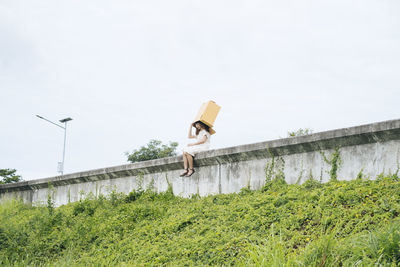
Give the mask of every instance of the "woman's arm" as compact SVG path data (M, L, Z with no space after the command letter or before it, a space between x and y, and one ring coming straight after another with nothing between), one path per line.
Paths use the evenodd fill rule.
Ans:
M199 145L205 143L206 142L208 137L205 135L204 136L200 141L199 141L195 143L189 144L187 145L190 146Z
M192 139L197 137L196 136L192 134L192 127L194 127L194 126L193 122L190 126L188 136L188 138Z

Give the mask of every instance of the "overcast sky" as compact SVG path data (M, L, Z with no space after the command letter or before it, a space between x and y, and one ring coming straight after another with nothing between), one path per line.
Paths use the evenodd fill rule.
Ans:
M313 0L208 1L174 0L108 0L43 0L39 1L0 0L0 168L14 168L26 180L57 176L57 162L62 161L63 130L36 117L36 113L55 122L66 117L74 118L68 125L65 164L65 172L69 173L127 164L124 152L136 149L154 139L179 142L178 152L190 141L186 139L188 127L203 102L215 100L222 108L215 124L216 134L211 138L212 148L220 148L270 140L287 136L287 131L310 127L316 132L399 118L400 80L400 0L333 0L329 1Z

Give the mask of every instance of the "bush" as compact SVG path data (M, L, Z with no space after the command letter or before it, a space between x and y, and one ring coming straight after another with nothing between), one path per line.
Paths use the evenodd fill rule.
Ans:
M142 146L140 149L134 150L131 154L127 152L125 154L130 162L137 162L156 159L161 158L175 156L177 155L176 151L175 151L179 143L175 142L170 142L169 145L164 144L163 145L161 141L157 140L150 140L150 142L146 145L148 146Z
M1 181L0 179L0 184L5 184L19 182L23 181L22 177L20 175L16 175L16 170L14 169L0 169L0 175Z
M127 195L115 192L97 198L89 195L79 201L56 208L50 213L47 206L32 207L17 200L0 204L0 265L13 266L117 266L221 266L225 265L258 266L349 266L398 265L400 258L400 200L399 196L400 184L397 177L390 175L373 181L369 180L337 181L323 184L311 180L301 185L289 185L278 179L272 180L263 190L253 191L245 189L240 193L186 199L172 195L172 186L165 192L158 194L149 190L136 190Z

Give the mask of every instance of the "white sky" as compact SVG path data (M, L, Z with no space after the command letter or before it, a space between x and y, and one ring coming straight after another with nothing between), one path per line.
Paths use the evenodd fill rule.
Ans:
M0 0L0 168L14 168L26 180L48 177L57 175L57 162L62 160L63 130L37 118L36 113L53 121L69 117L74 118L68 125L65 169L67 173L113 166L127 163L124 153L145 145L152 139L180 142L179 150L190 141L186 139L188 126L204 101L213 100L223 107L214 127L218 134L211 136L212 148L220 148L286 137L287 131L309 127L315 132L399 118L400 80L400 0L333 0L329 1L313 0L208 1L116 0L70 0L66 1L50 0Z

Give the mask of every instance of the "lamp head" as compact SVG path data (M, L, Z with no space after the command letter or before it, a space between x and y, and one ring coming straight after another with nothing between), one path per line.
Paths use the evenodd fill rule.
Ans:
M64 123L72 120L73 119L69 117L61 120L58 120L62 123Z

